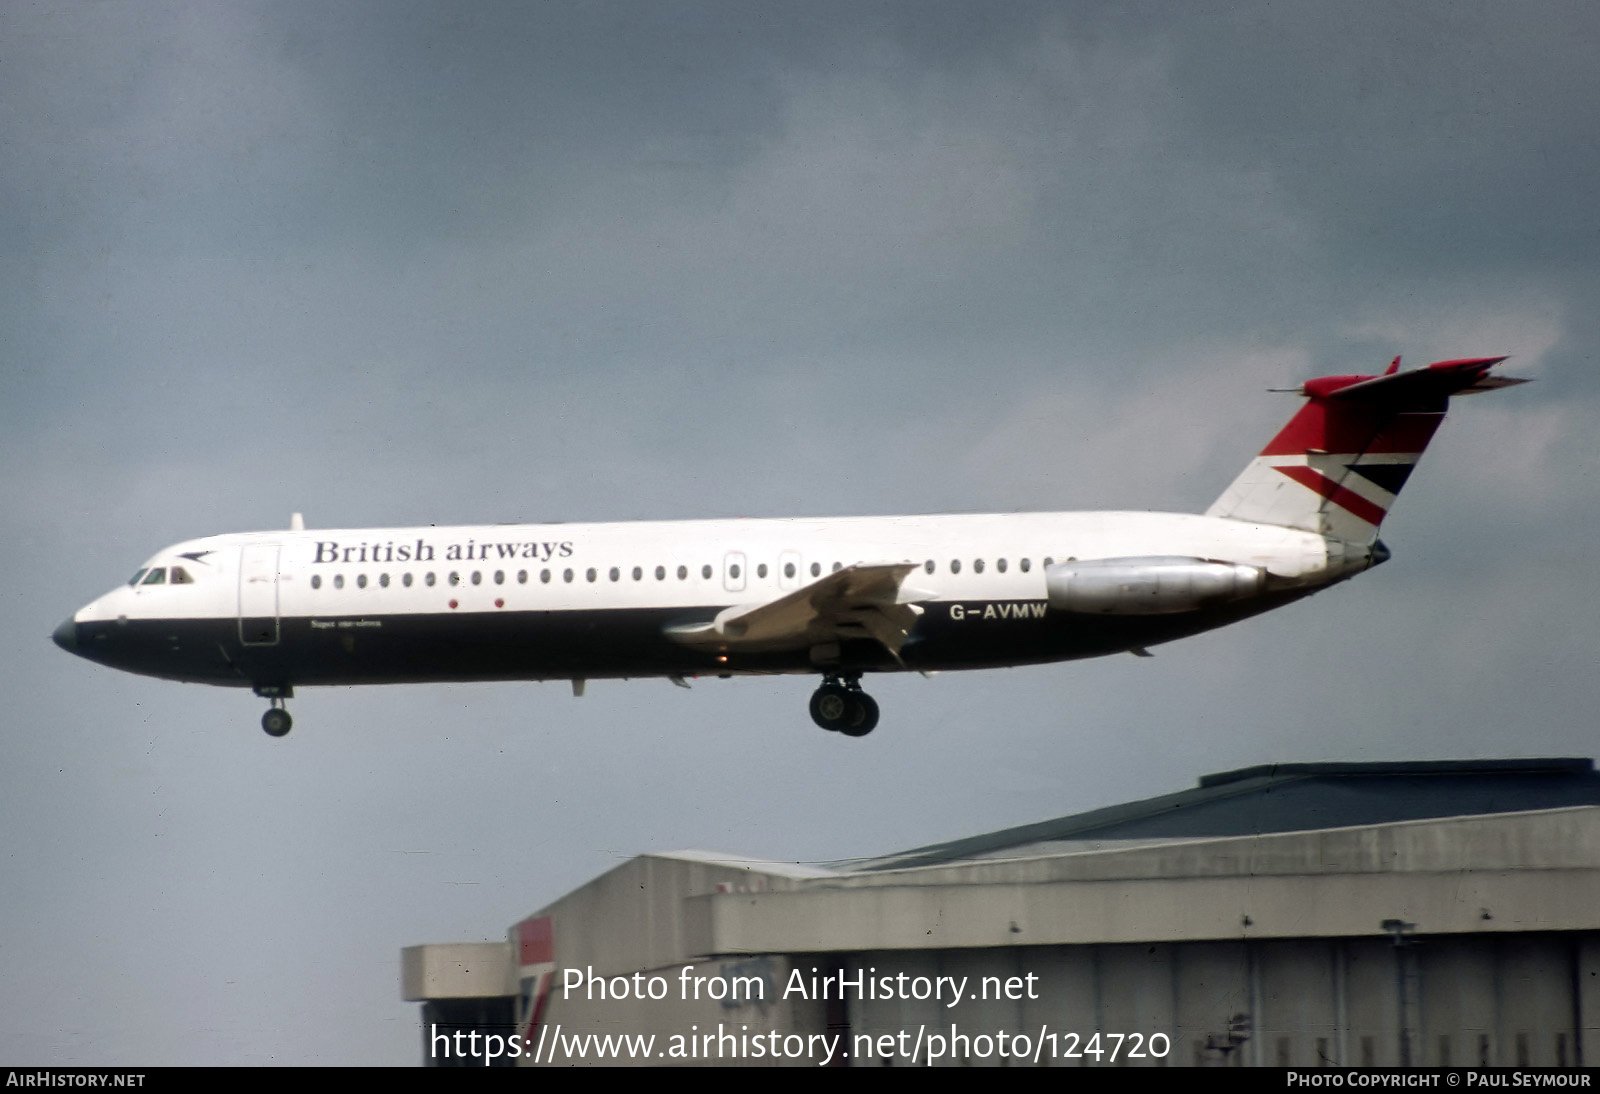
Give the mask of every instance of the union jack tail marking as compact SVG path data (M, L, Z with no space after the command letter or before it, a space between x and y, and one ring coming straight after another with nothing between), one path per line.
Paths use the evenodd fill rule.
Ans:
M1309 530L1357 544L1372 545L1383 519L1445 415L1449 398L1526 382L1489 373L1504 356L1445 361L1400 373L1398 357L1381 376L1330 376L1307 381L1299 392L1309 399L1210 508L1206 515Z

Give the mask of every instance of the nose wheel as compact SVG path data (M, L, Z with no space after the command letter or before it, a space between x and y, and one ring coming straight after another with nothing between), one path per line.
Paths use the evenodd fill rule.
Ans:
M826 676L822 685L814 692L809 705L810 714L816 724L825 730L840 732L849 737L864 737L875 728L879 719L879 708L876 702L860 688L859 677Z
M270 688L256 687L256 694L269 699L270 707L263 715L261 721L262 728L270 737L282 737L289 733L294 723L285 706L285 700L292 692L286 688Z

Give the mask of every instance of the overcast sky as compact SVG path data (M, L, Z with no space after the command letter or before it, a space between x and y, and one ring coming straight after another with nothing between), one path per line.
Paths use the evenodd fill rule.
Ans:
M399 1000L399 949L414 943L502 938L508 924L639 852L690 847L796 862L878 853L1181 789L1204 773L1270 761L1389 760L1592 754L1600 636L1591 553L1600 534L1594 350L1600 331L1600 9L1589 3L891 3L137 3L0 5L0 395L5 713L0 716L0 1063L414 1064L418 1008ZM48 639L55 625L167 544L211 533L285 527L293 510L316 526L1096 508L1203 510L1297 405L1277 388L1323 372L1378 371L1397 353L1409 363L1496 353L1539 383L1459 403L1383 530L1395 560L1307 603L1138 658L872 682L885 714L872 737L849 741L810 724L807 678L596 683L577 701L563 683L302 690L289 738L268 740L248 692L153 682L69 658Z

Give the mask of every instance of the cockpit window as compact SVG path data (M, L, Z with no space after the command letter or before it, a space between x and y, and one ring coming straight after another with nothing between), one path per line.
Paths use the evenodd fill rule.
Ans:
M147 568L140 568L128 582L129 586L137 586L148 572Z
M144 579L142 583L149 585L155 585L164 584L166 580L166 572L165 568L152 568Z
M194 580L183 567L172 567L170 571L170 583L175 584L185 584L194 583Z

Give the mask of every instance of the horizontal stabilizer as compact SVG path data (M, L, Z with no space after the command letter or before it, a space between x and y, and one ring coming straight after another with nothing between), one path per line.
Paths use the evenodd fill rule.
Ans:
M1424 407L1454 395L1474 393L1527 383L1525 379L1489 375L1489 369L1508 358L1502 357L1462 359L1438 362L1422 368L1375 377L1328 377L1308 382L1302 390L1307 396L1329 398L1345 402L1359 402L1403 410Z

